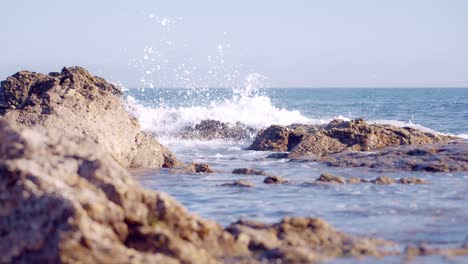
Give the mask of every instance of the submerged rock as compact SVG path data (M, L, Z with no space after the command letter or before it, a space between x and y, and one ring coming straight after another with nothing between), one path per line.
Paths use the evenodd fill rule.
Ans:
M239 169L235 169L231 172L234 174L254 175L267 175L266 172L252 168L237 168Z
M224 229L218 224L190 214L180 205L166 194L143 189L113 157L101 151L95 143L87 138L63 135L53 130L46 133L24 128L0 119L0 214L3 218L0 222L0 262L95 263L112 263L117 261L123 263L236 263L277 262L300 263L346 256L383 256L390 253L379 248L390 243L382 240L356 237L336 231L325 221L315 218L286 218L275 224L240 221Z
M375 179L371 180L367 180L356 177L349 177L346 181L344 177L326 173L324 173L318 178L314 181L307 181L303 183L306 185L310 185L333 184L356 184L365 183L380 184L384 185L389 184L428 184L427 180L416 178L401 178L396 180L387 176L380 176Z
M238 180L228 183L221 184L220 186L225 187L256 187L253 184L247 181L243 180Z
M180 165L172 153L151 136L141 131L137 120L126 111L121 97L122 93L119 88L99 77L93 76L82 67L63 68L61 73L51 73L47 75L25 71L21 71L1 82L0 91L0 114L5 119L14 121L26 126L32 126L55 131L60 135L77 136L86 136L96 141L103 150L109 152L122 166L135 168L140 167L149 168L172 167Z
M193 127L190 126L183 129L178 135L180 138L187 139L196 139L205 140L222 139L240 141L245 140L249 140L255 132L255 129L247 126L239 122L233 124L229 123L225 123L215 120L203 120L198 124Z

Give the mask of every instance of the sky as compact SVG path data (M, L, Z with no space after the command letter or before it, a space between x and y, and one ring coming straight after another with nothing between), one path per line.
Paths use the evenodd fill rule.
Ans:
M142 87L221 87L243 85L248 76L261 76L262 83L269 87L312 87L316 88L355 87L468 87L468 0L290 0L286 1L272 0L170 0L164 1L152 0L79 0L16 0L1 2L0 7L0 80L22 69L43 72L59 71L63 66L80 65L98 75L129 88Z

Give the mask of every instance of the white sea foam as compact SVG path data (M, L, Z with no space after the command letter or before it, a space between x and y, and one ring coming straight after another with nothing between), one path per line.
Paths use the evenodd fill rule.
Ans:
M132 96L127 96L127 108L140 122L143 129L161 135L169 135L182 129L188 126L192 126L203 120L211 119L229 123L233 123L240 122L248 126L258 129L264 128L272 124L287 125L294 123L321 124L325 123L329 120L309 119L296 110L289 110L282 108L275 107L268 96L256 96L250 97L246 96L242 96L236 99L229 100L219 103L213 103L206 107L199 106L185 107L146 107L139 103Z

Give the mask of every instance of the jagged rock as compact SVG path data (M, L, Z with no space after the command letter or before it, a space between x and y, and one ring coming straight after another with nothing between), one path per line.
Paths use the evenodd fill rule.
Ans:
M240 221L224 229L218 224L190 214L180 205L166 194L143 189L132 177L112 156L105 153L89 138L63 135L53 130L46 132L34 131L0 119L0 253L0 262L31 263L77 263L217 263L221 262L232 263L280 262L297 263L347 256L382 256L392 253L379 248L392 243L382 240L356 237L336 231L325 221L315 218L286 218L275 224L266 224Z
M184 168L184 172L189 173L213 173L214 171L208 164L198 163L192 163L190 164Z
M252 168L237 168L239 169L235 169L231 172L234 174L254 175L267 175L266 172Z
M175 201L166 194L144 190L133 180L132 176L109 155L101 151L94 142L86 138L65 136L53 131L43 134L27 129L23 129L0 120L0 212L1 217L0 226L0 262L44 262L55 263L60 262L109 263L117 261L124 263L141 263L145 262L170 263L186 262L211 263L220 256L235 256L248 254L247 249L235 241L233 237L222 229L220 225L191 215Z
M125 110L122 94L119 88L99 77L93 76L82 67L63 68L61 73L51 73L47 75L25 71L21 71L1 82L0 91L0 114L5 119L14 121L26 126L41 127L48 130L53 130L62 135L79 136L87 136L96 141L103 150L110 152L115 159L125 167L141 167L150 168L171 167L180 165L172 153L151 136L140 131L138 121Z
M321 126L308 125L296 124L284 127L277 125L273 125L265 129L260 131L257 135L253 143L247 148L248 150L275 151L290 151L294 147L308 134L316 132Z
M338 184L346 184L346 182L344 178L340 176L335 175L326 173L322 174L321 175L321 176L315 180L315 181L319 183Z
M243 180L238 180L228 183L221 184L220 186L225 187L256 187L253 184L247 181Z
M290 151L288 158L299 158L312 155L315 156L322 156L347 150L358 151L368 151L381 149L385 147L392 146L420 144L429 144L457 139L454 137L434 134L407 127L398 127L390 125L370 124L366 123L362 118L350 121L334 120L325 126L316 126L298 125L285 127L274 125L264 130L260 131L254 141L247 149L252 150Z
M356 239L342 233L336 231L327 223L321 219L313 218L284 218L280 223L272 224L267 224L254 221L247 221L241 220L229 226L226 230L233 234L239 240L244 240L250 250L260 252L261 259L270 263L309 263L324 260L331 257L346 256L360 256L364 255L373 256L385 256L378 248L380 246L392 246L389 242L376 239Z
M240 141L250 139L256 130L239 122L233 124L229 123L225 123L215 120L203 120L198 124L193 127L190 126L183 129L178 135L180 138L187 139L199 139L203 140L224 139Z
M264 178L264 183L269 184L274 184L287 183L288 181L288 180L278 176L268 176Z

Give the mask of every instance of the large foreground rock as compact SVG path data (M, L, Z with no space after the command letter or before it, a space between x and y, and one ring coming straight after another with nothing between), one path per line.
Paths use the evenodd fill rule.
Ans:
M144 167L149 168L172 167L179 164L173 154L152 137L141 132L137 120L126 112L119 88L99 77L93 76L84 69L79 67L63 68L62 73L51 73L47 75L25 71L21 71L1 82L0 91L0 114L5 119L14 121L27 126L33 126L55 131L62 135L79 136L87 136L96 141L103 150L110 152L115 159L125 167Z
M233 263L256 263L260 261L270 262L278 260L282 263L309 263L344 256L380 256L390 253L381 250L378 246L389 245L387 241L355 237L336 231L327 223L322 220L313 218L287 218L276 224L240 221L225 229L216 223L192 215L170 197L162 193L145 190L136 183L123 167L109 155L101 151L94 142L86 138L64 135L53 131L41 133L0 120L0 253L0 262L39 263L212 263L220 262Z

